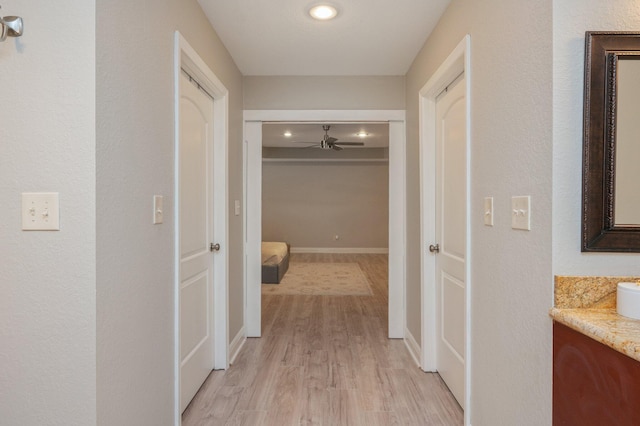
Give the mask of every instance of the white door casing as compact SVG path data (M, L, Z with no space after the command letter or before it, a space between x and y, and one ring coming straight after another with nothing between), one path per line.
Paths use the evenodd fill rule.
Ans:
M244 219L246 232L245 239L245 281L244 285L245 297L245 326L247 337L261 337L261 270L262 210L262 121L247 122L245 117L244 129L245 149L246 160L244 164L245 200Z
M458 222L463 221L465 232L463 249L457 248L458 258L465 260L464 266L457 266L458 270L462 269L462 279L456 278L451 274L445 276L446 289L462 289L459 283L464 283L463 295L464 315L463 324L458 323L458 330L464 330L463 342L457 337L456 347L463 352L464 368L464 389L461 404L465 409L465 424L469 424L470 414L471 349L470 307L472 284L470 273L471 262L470 243L470 134L470 107L471 103L470 92L471 73L470 66L470 36L467 35L456 47L420 91L419 98L420 135L421 229L421 282L422 292L421 311L422 319L421 368L426 371L436 371L438 367L438 334L442 332L437 314L442 280L436 278L436 260L440 255L434 256L428 249L429 245L437 243L436 229L436 140L436 102L438 95L461 75L464 85L464 144L462 148L466 156L458 166L465 170L464 185L465 198L459 198L458 203L465 202L463 218L458 217ZM458 248L462 245L458 234Z
M183 68L213 99L212 124L211 132L213 139L210 149L211 174L207 179L207 192L211 226L211 234L207 236L208 241L206 245L207 253L211 242L220 244L220 250L214 255L208 254L212 267L213 287L208 290L207 303L211 305L211 315L208 325L210 334L213 340L212 351L209 355L213 369L224 369L228 367L228 258L227 253L228 231L227 197L228 191L228 92L226 88L179 32L175 31L174 58L175 159L174 179L175 183L174 224L175 242L174 247L175 269L174 306L174 378L174 424L181 424L181 351L190 345L181 343L181 282L189 275L189 271L183 270L181 250L183 238L180 224L182 216L181 165L182 159L180 155L181 141L181 109ZM192 274L190 279L198 281L198 274ZM197 317L189 313L192 319Z
M467 206L466 134L465 81L461 78L451 84L437 100L436 111L436 239L439 249L436 255L435 275L436 287L436 312L437 342L436 369L448 386L462 407L465 408L464 393L466 314L466 300Z
M213 113L214 107L213 100L193 83L183 72L180 79L179 152L179 216L180 236L179 240L180 254L179 266L180 276L179 304L180 340L180 387L181 391L180 410L183 411L214 367L213 346L213 286L214 272L213 253L210 248L214 233L213 222Z
M406 195L405 112L400 110L244 110L244 135L247 158L244 172L246 187L245 229L247 230L245 252L245 285L246 303L245 314L247 337L260 337L261 282L260 253L261 231L261 209L262 121L322 122L389 122L389 127L389 300L389 338L404 338L406 325L405 298Z

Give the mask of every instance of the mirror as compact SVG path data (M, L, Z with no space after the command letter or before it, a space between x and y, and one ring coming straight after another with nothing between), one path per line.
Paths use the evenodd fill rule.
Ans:
M618 98L615 163L614 220L615 226L629 226L636 227L640 226L640 114L640 56L621 57L618 64L617 100Z
M640 32L587 32L585 47L585 79L583 179L582 242L582 251L619 252L640 252Z

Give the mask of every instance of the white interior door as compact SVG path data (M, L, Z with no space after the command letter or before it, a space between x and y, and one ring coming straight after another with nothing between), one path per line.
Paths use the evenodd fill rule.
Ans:
M182 72L180 80L179 133L179 268L179 321L180 377L180 412L184 410L214 367L213 344L213 254L210 248L213 238L213 119L214 107L213 100L193 83Z
M465 355L466 333L466 304L467 202L466 94L465 79L461 76L436 100L436 239L439 250L431 250L437 253L436 260L436 325L437 331L436 368L439 373L463 408L465 404Z

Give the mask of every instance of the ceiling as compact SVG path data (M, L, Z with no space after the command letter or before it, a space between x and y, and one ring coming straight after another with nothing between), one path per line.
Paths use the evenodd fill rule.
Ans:
M297 148L305 148L314 144L318 144L324 135L323 123L264 123L262 135L264 147ZM328 135L338 139L338 145L342 142L363 142L366 144L361 148L384 148L388 147L389 141L389 132L387 123L332 123ZM359 138L356 134L362 131L368 134L365 138ZM284 136L285 131L289 131L293 134L289 137ZM356 149L361 147L344 146L345 149Z
M243 75L255 76L286 75L326 76L351 75L404 75L451 0L340 0L325 2L338 8L338 16L330 21L317 21L308 16L308 9L321 1L279 0L198 0L206 15L230 53Z

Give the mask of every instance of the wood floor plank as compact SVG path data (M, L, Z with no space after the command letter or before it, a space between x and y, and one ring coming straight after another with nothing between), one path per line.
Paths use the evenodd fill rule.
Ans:
M313 350L305 356L304 379L303 386L309 388L326 389L329 387L331 380L331 366L328 360L328 352L324 350Z
M267 411L238 411L234 416L225 423L225 426L252 426L263 425L266 423L267 415Z
M214 424L224 424L235 412L236 407L244 389L239 387L223 386L217 391L212 399L209 403L206 410L201 411L200 421L205 425Z
M304 426L318 426L327 425L329 420L328 415L330 407L330 394L328 389L321 389L313 387L304 387L302 395L302 403L299 421L299 425Z
M301 401L303 377L302 367L280 367L278 370L278 378L274 388L271 400L267 414L267 426L274 426L293 425L299 416Z
M375 426L380 425L450 426L463 424L463 412L438 374L425 373L417 367L402 340L387 338L388 310L387 256L374 254L317 254L292 254L291 262L316 262L357 263L370 283L373 295L369 296L331 296L265 295L262 299L262 338L249 338L229 369L212 373L183 415L183 426L204 425L254 426L277 425Z
M363 415L364 411L361 407L358 394L358 390L352 389L329 389L330 401L328 420L328 425L333 425L364 426L363 420Z
M399 418L397 414L393 412L364 412L364 424L368 426L398 426L402 425Z

